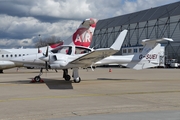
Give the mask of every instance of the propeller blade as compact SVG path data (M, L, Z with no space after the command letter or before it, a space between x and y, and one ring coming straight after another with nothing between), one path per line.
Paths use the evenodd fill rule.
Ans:
M38 53L41 53L39 46L38 47Z
M54 60L55 62L57 59L56 55L53 55L52 57Z
M49 63L45 62L45 68L48 72L48 64Z
M43 56L38 59L45 61L45 69L48 71L49 66L48 65L49 58L48 54L49 50L48 52L49 48L47 45L46 54L43 53Z
M47 48L46 52L45 57L48 57L48 52L49 46L47 46Z

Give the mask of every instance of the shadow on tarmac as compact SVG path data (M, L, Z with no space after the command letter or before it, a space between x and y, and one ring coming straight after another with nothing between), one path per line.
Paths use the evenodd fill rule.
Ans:
M26 80L12 81L6 81L0 82L1 85L1 83L5 83L9 84L7 83L14 84L33 84L31 85L36 84L36 85L39 84L46 84L49 89L73 89L72 82L72 81L59 80L53 79L44 79L43 77L43 81L45 82L41 83L39 82L31 83L32 78L28 78L31 80Z
M59 80L47 79L43 79L45 84L47 85L49 89L73 89L72 82L72 81Z

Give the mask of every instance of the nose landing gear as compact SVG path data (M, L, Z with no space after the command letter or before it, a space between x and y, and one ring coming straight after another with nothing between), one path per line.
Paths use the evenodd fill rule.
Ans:
M40 76L43 74L43 69L41 67L39 75L34 77L31 81L30 83L34 83L39 82L40 83L44 83L44 79L43 81Z

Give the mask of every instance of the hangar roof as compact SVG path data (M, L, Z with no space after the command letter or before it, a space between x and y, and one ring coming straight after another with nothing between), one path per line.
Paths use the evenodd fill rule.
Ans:
M173 4L168 4L163 6L152 8L145 10L137 12L124 15L102 20L99 20L97 25L96 28L96 29L100 29L113 27L118 26L130 24L134 23L147 21L161 18L165 18L166 17L180 15L180 0L179 2L171 3Z

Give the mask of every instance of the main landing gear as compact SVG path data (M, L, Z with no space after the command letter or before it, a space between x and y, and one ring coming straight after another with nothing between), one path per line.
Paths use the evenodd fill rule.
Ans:
M81 78L79 77L79 73L78 68L73 68L73 74L74 82L76 83L80 83L81 82Z
M44 82L41 78L40 76L43 74L43 69L41 67L39 75L34 77L31 81L31 83L40 82L40 83L44 83Z
M73 68L73 72L72 77L74 78L74 82L76 83L80 83L81 79L79 76L78 72L78 68ZM71 77L69 74L68 76L68 69L63 69L63 77L65 80L66 81L70 81Z
M63 77L65 80L66 81L70 81L71 77L72 76L68 75L68 69L63 69Z
M79 77L78 68L73 68L73 72L72 77L75 79L73 81L76 83L80 83L81 82L81 78ZM39 75L34 77L31 82L32 83L38 82L43 83L45 82L41 79L40 75L41 76L43 74L43 70L41 67ZM71 77L72 76L68 75L68 69L63 69L63 77L65 80L66 81L70 81Z
M3 70L0 70L0 74L4 73L3 72Z

